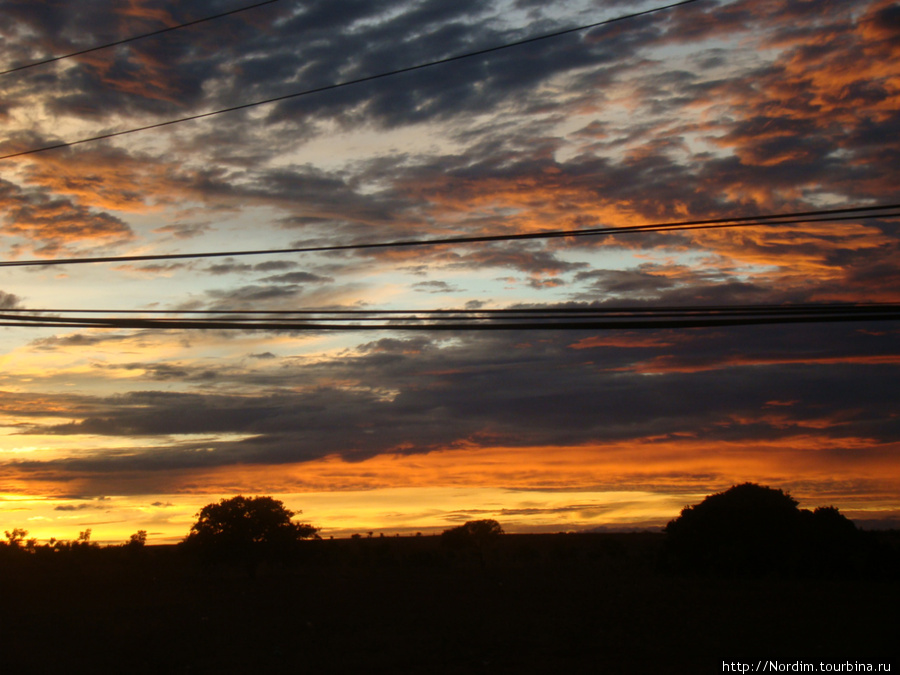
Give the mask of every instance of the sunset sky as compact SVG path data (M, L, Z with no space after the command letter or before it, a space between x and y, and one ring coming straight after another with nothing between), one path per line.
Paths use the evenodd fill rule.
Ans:
M867 525L900 523L900 323L884 321L655 330L373 331L289 331L1 327L0 337L0 530L22 527L38 538L73 538L88 527L97 541L116 542L143 528L152 544L179 540L204 504L236 494L276 496L328 535L433 532L476 518L497 518L508 532L659 526L704 496L748 480L787 490L805 507L831 504ZM607 227L900 203L900 2L881 0L698 0L668 9L436 66L149 130L0 160L0 261L272 249ZM667 307L832 302L900 302L900 230L896 216L868 219L578 238L521 240L411 248L0 268L0 310L95 310L497 309L516 307ZM0 75L1 156L268 100L665 6L666 1L281 0L197 25ZM0 0L0 71L255 4L252 0L95 0Z

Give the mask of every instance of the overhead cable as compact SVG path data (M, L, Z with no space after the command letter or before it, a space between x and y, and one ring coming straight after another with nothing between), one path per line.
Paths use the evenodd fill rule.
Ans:
M33 309L4 310L0 315L0 326L165 330L222 330L310 332L349 331L466 331L529 330L618 330L671 329L781 324L886 321L900 321L900 303L847 303L841 304L772 305L669 308L538 308L491 310L343 310L311 309L292 312L239 311L219 312L215 310L170 312L174 314L219 314L189 318L156 318L145 316L76 316L82 314L92 314L98 310L75 310L66 315L43 315ZM165 310L159 310L148 314L159 314ZM137 310L118 314L134 314Z
M34 308L19 307L0 310L4 312L33 315L61 314L160 315L177 316L196 315L297 316L352 316L357 317L403 315L415 314L432 316L451 315L464 315L472 317L503 317L546 314L558 317L566 315L629 315L650 314L661 316L666 314L681 315L709 313L787 313L803 311L824 312L840 312L877 311L894 305L890 303L865 302L768 304L732 305L651 306L615 306L580 303L545 306L517 306L501 308L380 309L371 309L328 307L295 309L291 310L281 309L113 309Z
M555 230L499 235L484 235L347 244L296 247L288 248L206 252L46 259L11 260L0 262L0 267L13 267L136 262L288 254L457 245L510 241L609 236L625 234L747 227L841 221L846 220L884 219L900 217L900 203L884 205L852 207L814 211L794 212L685 221L678 221L632 226L588 228L575 230Z
M237 105L222 109L193 115L120 131L15 152L0 156L2 160L99 141L233 112L347 87L450 63L513 48L639 17L693 3L699 0L682 0L678 2L593 23L570 28L495 46L380 73L270 98Z
M148 38L228 16L273 3L280 0L265 0L255 4L237 8L232 10L149 32L73 52L10 68L0 71L0 76L59 61Z

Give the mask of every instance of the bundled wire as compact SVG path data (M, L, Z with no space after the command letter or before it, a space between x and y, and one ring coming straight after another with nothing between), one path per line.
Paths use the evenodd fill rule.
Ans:
M178 330L243 330L300 332L309 331L485 331L508 330L613 330L667 329L780 324L878 321L900 321L900 303L842 303L838 304L819 304L619 308L597 307L552 307L548 308L403 310L315 309L269 311L211 310L55 310L7 309L0 313L0 326L71 328Z

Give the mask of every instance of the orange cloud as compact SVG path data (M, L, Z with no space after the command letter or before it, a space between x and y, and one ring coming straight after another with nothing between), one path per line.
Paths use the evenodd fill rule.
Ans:
M42 191L26 190L0 179L0 210L3 222L2 233L28 239L34 242L39 253L49 255L70 244L87 241L106 243L117 243L129 240L134 236L129 226L119 219L106 213L94 211L63 197L51 196Z
M44 153L29 159L24 169L24 175L29 184L41 186L56 193L74 197L85 207L140 213L198 196L191 189L198 176L186 174L181 167L169 162L130 153L116 148L91 148L70 152Z
M237 494L275 494L307 511L304 516L334 532L348 533L366 524L375 527L440 527L453 509L496 509L496 516L525 527L536 518L516 513L516 506L548 502L550 494L559 494L553 505L567 507L572 516L548 515L553 527L598 525L611 515L615 521L660 524L677 514L679 508L737 483L751 481L786 489L806 507L830 504L865 517L899 511L900 464L886 460L898 456L900 445L863 438L829 439L803 430L776 440L752 442L713 442L683 434L625 442L575 446L500 447L471 444L467 447L415 455L389 454L353 463L332 456L315 461L274 466L242 465L206 470L183 470L158 476L146 471L103 476L79 472L60 473L48 464L46 470L26 475L10 463L0 465L0 494L56 500L72 495L119 495L108 506L119 509L158 500L178 503L169 522L154 525L173 540L183 537L198 507L222 496ZM141 523L152 514L144 507L121 522ZM118 537L147 526L119 524ZM46 535L60 536L61 523L45 524ZM631 493L630 501L611 495ZM150 495L140 500L126 495Z
M397 185L400 193L427 203L429 215L446 227L452 227L454 222L464 221L467 235L497 233L499 223L505 231L520 233L534 232L551 229L575 229L602 224L621 226L647 224L648 220L628 204L598 198L599 185L576 179L551 163L547 167L556 170L538 170L533 173L518 173L512 178L485 175L474 178L431 174L413 179L409 178Z
M750 122L718 140L722 146L733 147L745 163L770 163L797 158L790 152L761 159L756 151L766 140L798 134L802 128L796 123L811 120L817 122L823 129L835 131L838 124L843 126L842 132L833 137L850 139L854 129L864 125L868 118L883 119L894 114L900 106L900 74L894 65L900 56L896 25L879 17L894 4L880 1L871 5L855 24L836 24L832 29L818 28L814 37L801 29L789 35L776 34L765 46L781 48L784 54L771 70L772 74L759 80L754 86L742 89L743 100L734 99L729 103L736 114Z
M876 501L889 501L884 495L894 491L890 506L896 507L896 496L900 483L900 464L884 460L900 451L898 443L882 443L866 438L830 438L813 433L815 424L779 439L741 442L712 441L681 435L631 441L573 446L501 447L475 445L424 454L385 454L354 463L335 456L303 463L271 466L243 465L206 469L167 471L163 477L149 472L118 473L107 477L77 471L61 473L48 464L44 471L28 475L17 470L15 464L4 464L0 482L26 494L36 491L47 494L135 494L168 493L223 494L251 491L262 493L322 492L437 487L502 487L519 490L639 490L660 491L683 490L707 492L744 480L783 485L803 484L811 494L819 483L829 485L840 475L842 481L859 483L858 497L870 489Z
M671 347L678 342L683 342L683 336L669 335L665 337L630 334L626 333L603 336L595 336L582 339L570 345L570 349L587 349L603 347L630 348Z
M178 24L168 11L154 6L146 0L128 0L127 5L121 8L118 14L121 19L120 23L124 34L132 34L136 32L136 23L143 23L132 21L132 19L144 20L149 19L156 23L161 23L165 26L170 26Z
M673 355L662 355L649 360L637 363L619 370L648 374L681 373L692 373L741 367L785 365L795 364L814 365L854 364L865 365L900 365L900 355L887 354L885 355L818 357L772 357L745 355L731 355L709 360L692 360Z

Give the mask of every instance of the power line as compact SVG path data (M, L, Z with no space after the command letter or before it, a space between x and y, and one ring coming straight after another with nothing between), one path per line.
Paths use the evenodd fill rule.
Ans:
M384 309L310 308L290 310L268 309L264 310L192 309L113 309L5 308L1 312L36 315L63 313L77 314L154 315L219 315L278 316L282 315L305 316L382 316L418 314L432 316L455 315L504 317L543 314L555 316L572 315L628 315L651 314L658 316L704 313L788 313L804 311L811 312L839 312L878 311L894 306L898 303L858 302L850 303L818 303L731 305L701 305L664 307L656 306L633 306L613 307L588 304L519 307L469 309L465 308L419 309L414 310L398 309Z
M500 235L467 236L429 239L415 239L394 241L268 249L170 254L157 254L122 256L109 256L39 260L0 261L0 267L51 266L55 265L124 262L137 262L247 256L420 247L561 238L572 238L658 232L797 224L848 220L883 219L900 217L900 213L883 213L887 211L900 209L900 203L895 204L823 210L685 221L677 221L635 226L589 228L577 230L558 230Z
M161 29L111 42L39 61L26 64L0 71L0 76L86 54L170 32L228 16L273 3L280 0L266 0L255 4L234 9L229 11Z
M0 156L0 160L9 159L117 137L210 117L342 88L403 74L517 47L635 18L693 3L699 0L683 0L671 4L558 31L453 56L376 74L257 101L208 112L193 115L111 133L16 152Z
M143 314L219 314L208 318L156 318L121 316L84 317L75 314L94 314L105 310L69 310L69 316L39 316L32 313L49 311L29 309L4 310L0 315L0 326L118 329L187 330L335 331L486 331L509 330L618 330L671 329L805 323L822 323L900 320L900 303L761 305L737 305L710 307L579 308L537 308L482 310L339 310L315 309L285 311L149 310ZM125 310L114 313L132 315L142 310Z

